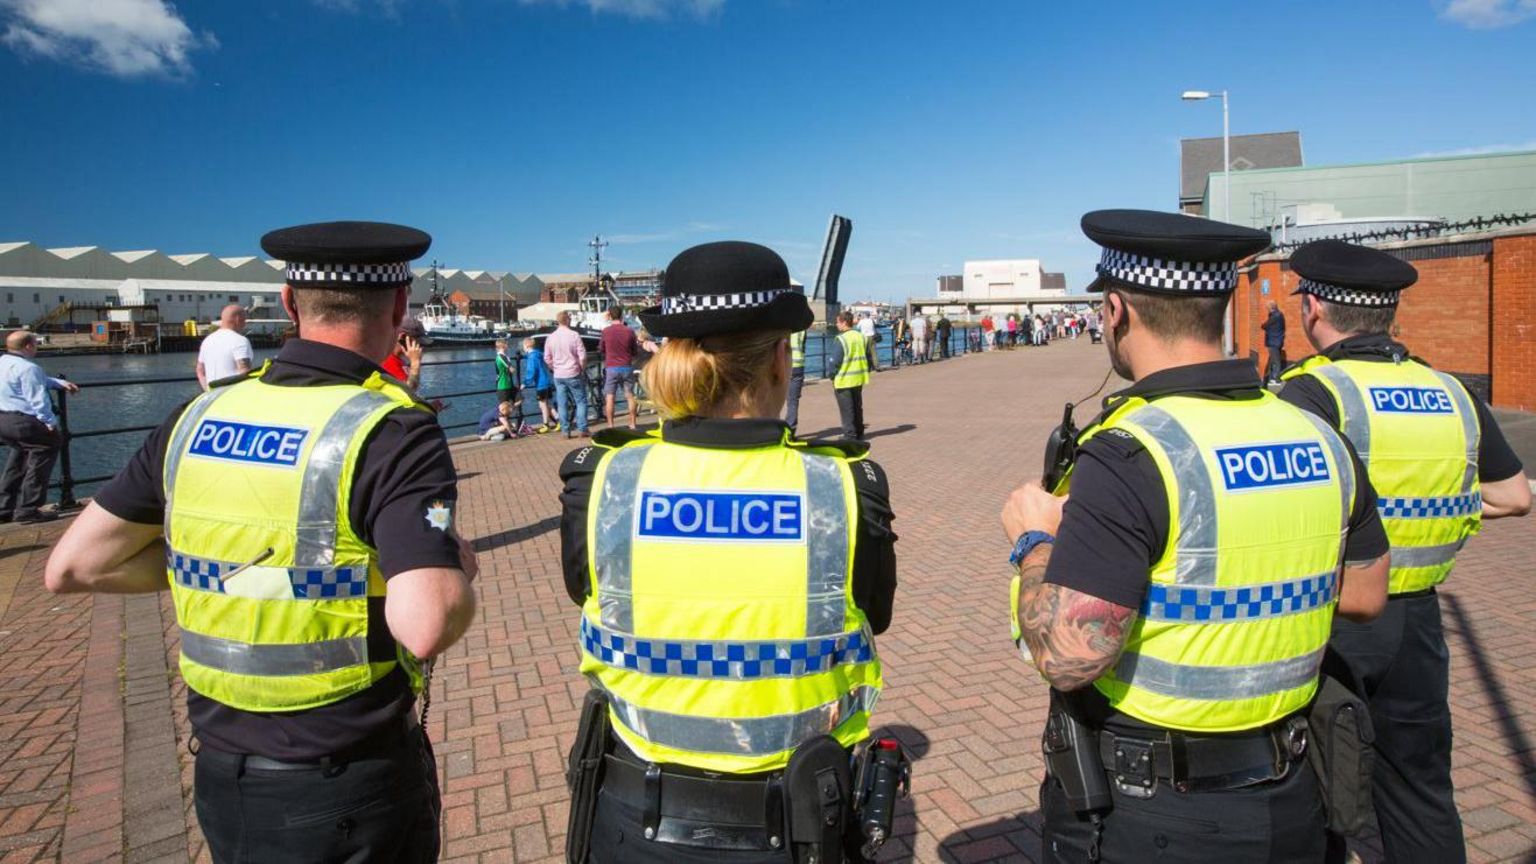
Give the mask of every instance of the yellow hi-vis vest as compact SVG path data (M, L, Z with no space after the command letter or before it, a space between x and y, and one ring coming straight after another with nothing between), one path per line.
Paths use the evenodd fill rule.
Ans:
M858 504L847 457L840 451L778 443L751 449L718 450L671 444L653 436L603 453L594 477L587 527L590 585L581 625L581 671L610 698L611 728L636 754L649 761L741 775L783 768L799 743L829 733L847 747L867 737L869 719L882 685L881 668L867 621L852 599L851 580Z
M1310 374L1331 393L1337 405L1341 431L1353 444L1378 495L1377 506L1391 545L1390 595L1418 591L1438 585L1446 579L1465 540L1480 530L1482 510L1478 466L1481 429L1471 397L1455 377L1410 360L1395 363L1345 359L1333 361L1319 355L1284 373L1285 381Z
M1228 401L1185 396L1126 400L1079 440L1111 428L1124 430L1146 446L1164 482L1170 521L1167 545L1151 570L1148 592L1116 665L1093 683L1115 709L1153 725L1186 731L1213 733L1262 727L1294 713L1312 700L1334 611L1345 538L1357 482L1343 439L1319 419L1266 393L1254 400Z
M806 336L805 331L798 331L791 334L789 338L791 353L791 365L793 369L803 369L805 365L804 345Z
M834 375L833 385L835 389L844 389L863 386L869 381L867 342L863 334L857 330L851 328L838 334L837 338L843 348L843 359L841 365Z
M258 380L265 367L240 382L210 390L189 404L173 430L163 470L166 510L167 571L180 627L180 672L191 690L226 705L251 712L300 711L333 703L370 687L401 664L418 693L421 679L417 661L398 643L386 657L370 651L368 598L386 595L375 552L358 538L349 524L349 499L356 460L365 440L386 414L403 406L423 408L406 390L376 373L364 383L282 388Z

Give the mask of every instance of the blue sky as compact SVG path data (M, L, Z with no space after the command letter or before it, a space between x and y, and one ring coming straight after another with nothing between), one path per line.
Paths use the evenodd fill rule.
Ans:
M958 271L965 258L1038 257L1080 290L1097 255L1075 227L1081 212L1110 205L1172 210L1177 200L1179 138L1221 134L1219 102L1181 103L1181 89L1230 89L1233 134L1300 129L1308 164L1368 161L1435 153L1536 147L1536 0L1410 0L1269 4L882 0L189 0L0 0L0 240L256 255L259 234L278 225L344 217L418 224L437 238L431 254L449 266L540 271L583 270L588 238L603 233L614 268L662 266L684 246L719 238L753 239L778 249L798 277L811 282L829 213L854 219L843 297L931 295L936 275Z

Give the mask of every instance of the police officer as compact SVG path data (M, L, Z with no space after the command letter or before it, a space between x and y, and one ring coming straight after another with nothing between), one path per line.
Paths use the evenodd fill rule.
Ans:
M870 377L871 359L871 346L867 338L855 325L852 313L844 310L836 316L837 337L828 345L827 366L832 372L834 393L839 409L842 437L850 441L864 440L865 428L862 392Z
M581 607L581 669L607 704L598 793L572 802L572 836L589 851L567 851L570 858L595 862L773 862L842 860L841 837L849 824L848 749L865 738L883 677L872 637L889 625L895 582L894 541L886 480L861 443L797 442L779 417L790 378L789 335L809 327L813 316L803 295L791 290L786 265L770 248L740 241L690 247L667 265L661 304L640 314L648 332L668 339L644 370L646 389L664 420L657 432L605 431L562 464L562 543L567 593ZM809 827L794 820L809 807L817 822ZM814 785L839 775L834 789Z
M1368 480L1345 440L1322 422L1267 393L1249 361L1225 359L1221 347L1224 312L1238 277L1236 262L1268 247L1268 236L1260 231L1176 214L1111 209L1083 216L1083 231L1104 248L1092 291L1103 291L1107 344L1114 370L1135 384L1105 400L1105 411L1083 434L1066 501L1032 483L1012 493L1002 519L1014 547L1016 627L1035 666L1053 688L1045 741L1050 771L1040 789L1045 857L1055 861L1318 861L1325 851L1324 817L1317 780L1304 758L1306 722L1333 616L1372 618L1386 601L1387 545Z
M798 424L799 404L805 378L805 346L806 330L798 330L790 335L791 366L785 420L792 433L796 431Z
M275 358L243 378L222 382L172 414L61 537L47 564L46 584L54 592L172 592L179 628L181 674L188 688L188 714L196 742L195 801L199 822L215 861L436 861L440 804L434 760L412 705L423 686L422 661L440 654L462 636L474 617L474 555L455 533L456 473L434 413L379 369L407 307L411 261L425 252L431 238L412 227L342 221L273 231L261 239L264 250L288 263L281 301L300 332Z
M1451 716L1448 704L1448 659L1436 589L1453 568L1457 552L1485 519L1526 514L1531 506L1530 487L1522 466L1485 405L1452 377L1417 360L1391 336L1399 296L1418 279L1415 267L1385 252L1333 240L1308 243L1291 254L1290 265L1300 278L1303 332L1319 354L1288 370L1281 398L1314 413L1349 438L1368 468L1392 551L1388 603L1382 616L1371 623L1336 622L1332 642L1370 703L1378 757L1373 775L1373 798L1387 861L1464 862L1465 846L1453 795L1451 772ZM1334 853L1342 860L1342 841L1334 839Z

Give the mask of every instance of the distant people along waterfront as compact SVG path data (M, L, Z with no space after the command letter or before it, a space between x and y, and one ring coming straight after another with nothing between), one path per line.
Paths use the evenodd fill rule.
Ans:
M78 386L62 379L49 378L33 360L37 352L37 336L29 331L17 329L6 337L7 354L0 355L0 442L12 448L0 484L0 522L30 523L55 519L57 514L40 510L46 499L48 485L61 441L49 390L77 392Z

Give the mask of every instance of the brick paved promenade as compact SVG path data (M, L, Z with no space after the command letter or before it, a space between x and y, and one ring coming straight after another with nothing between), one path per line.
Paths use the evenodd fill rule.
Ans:
M1037 743L1046 690L1020 663L1007 639L1005 542L996 519L1009 487L1039 470L1041 442L1067 400L1095 388L1108 366L1102 348L1084 341L970 357L877 376L866 397L875 455L891 474L901 566L895 625L879 642L888 678L876 721L895 730L917 755L915 793L882 860L932 862L1033 861L1040 846L1035 790L1042 772ZM174 672L174 619L166 597L51 597L40 588L43 561L59 526L0 528L0 863L207 860L191 812L182 687ZM431 727L445 781L445 860L460 862L556 861L562 853L567 798L560 772L584 685L575 675L575 613L564 594L558 565L556 469L567 442L549 438L455 447L462 478L462 529L481 549L481 621L438 667ZM1532 580L1536 519L1492 524L1472 543L1442 597L1453 658L1457 785L1473 861L1529 861L1536 843L1536 608ZM827 384L807 388L803 430L813 432L833 426L836 412Z

